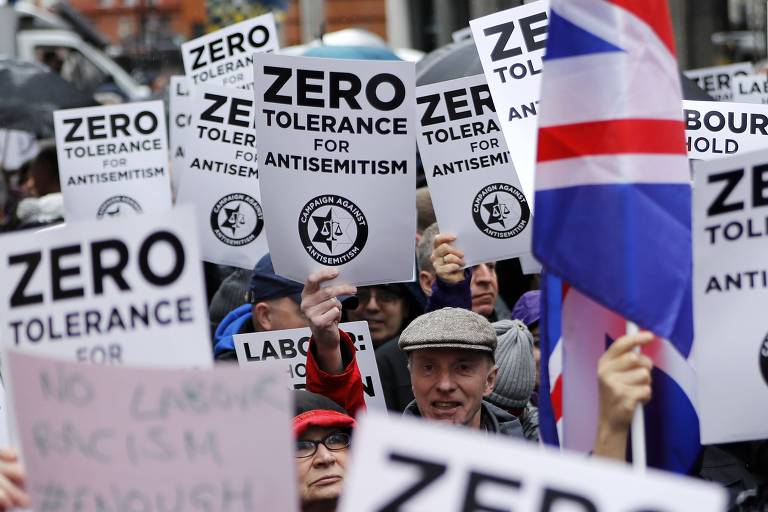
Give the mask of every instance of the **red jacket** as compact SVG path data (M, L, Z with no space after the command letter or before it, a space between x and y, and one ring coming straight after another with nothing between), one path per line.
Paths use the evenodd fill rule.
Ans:
M361 374L356 359L356 350L353 340L346 332L339 329L342 359L344 367L341 374L330 374L320 369L316 359L316 344L314 337L310 338L306 364L306 390L320 394L336 402L352 416L356 416L359 411L365 411L364 391Z

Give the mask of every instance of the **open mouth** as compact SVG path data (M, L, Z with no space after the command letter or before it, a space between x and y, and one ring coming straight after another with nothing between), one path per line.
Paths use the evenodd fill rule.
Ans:
M439 415L450 415L456 412L461 405L461 402L451 401L432 401L431 405L434 411Z

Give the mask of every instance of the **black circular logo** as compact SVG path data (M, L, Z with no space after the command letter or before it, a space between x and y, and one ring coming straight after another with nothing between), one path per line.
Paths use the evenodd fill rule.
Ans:
M106 217L111 218L118 218L123 216L142 213L142 209L139 203L130 197L122 195L117 195L109 198L100 205L97 211L97 218L102 218Z
M768 335L766 335L762 342L760 346L759 357L759 363L762 376L767 385L768 383Z
M222 242L228 245L239 247L250 243L258 237L264 226L262 209L259 203L252 197L241 193L234 193L225 196L218 200L212 209L210 217L211 228L215 236Z
M313 259L321 264L335 266L344 264L355 258L364 248L368 235L368 227L366 218L361 209L353 202L343 197L335 195L322 195L312 199L301 209L298 225L301 242L307 252Z
M482 188L472 201L472 213L475 224L483 233L492 238L505 239L514 237L521 233L530 221L530 209L523 193L518 189L508 184L502 183L493 183Z

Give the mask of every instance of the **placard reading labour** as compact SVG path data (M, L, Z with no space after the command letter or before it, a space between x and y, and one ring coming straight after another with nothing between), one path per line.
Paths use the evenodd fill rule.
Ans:
M251 269L268 250L264 228L264 217L261 202L257 161L256 138L253 128L254 107L252 94L244 89L204 86L195 89L192 133L186 159L186 164L176 203L193 203L201 216L198 228L204 260L216 263Z
M541 75L547 35L549 1L542 0L469 21L486 78L498 110L498 115L506 141L526 197L532 200L533 192L537 134L537 122Z
M733 94L734 102L761 104L768 104L768 77L764 74L756 75L736 76L733 81Z
M735 77L744 76L753 73L753 69L751 63L747 62L743 62L729 65L703 68L685 71L684 75L688 78L695 81L697 85L714 99L720 101L729 101L733 100L733 81Z
M132 217L140 213L169 211L172 206L164 109L161 101L145 102L54 111L55 134L66 221L70 222L127 216Z
M186 156L192 137L192 113L194 109L193 99L191 95L191 84L185 76L171 76L169 89L170 149L172 166L171 171L171 179L174 192L178 192L179 184L186 166Z
M517 440L504 439L469 429L409 418L387 418L377 413L370 413L362 418L356 431L339 512L380 511L511 511L544 512L567 511L594 512L664 511L687 512L722 512L726 504L726 492L718 486L693 479L653 470L640 474L627 465L544 448Z
M683 103L688 153L689 158L705 160L720 158L729 155L762 149L768 147L768 106L764 105L683 100Z
M294 389L304 389L306 384L306 358L311 333L309 328L294 329L234 335L236 353L240 368L263 368L265 362L283 361L287 364L290 384ZM357 362L361 373L364 391L364 398L368 409L386 410L382 388L367 322L350 322L340 324L339 328L348 333L355 340Z
M269 245L277 273L302 283L311 272L325 266L339 267L341 279L356 284L370 284L412 280L415 224L415 202L414 65L408 62L356 61L257 54L255 60L256 129L259 143L259 164Z
M768 251L768 150L762 150L709 162L695 162L694 167L694 211L693 215L694 257L694 312L696 339L695 362L698 391L698 410L702 443L709 444L768 438L768 410L764 407L744 407L744 403L759 404L768 401L768 319L765 314L765 305L768 300L768 265L764 254Z
M120 368L112 369L56 361L12 352L8 354L12 389L18 391L14 403L26 474L26 487L32 498L33 511L161 511L296 511L298 502L290 424L292 405L282 370L263 368L256 372L244 372L232 367L197 371Z
M441 231L458 235L456 245L464 251L467 266L509 258L530 252L531 214L529 204L523 193L503 137L488 86L483 75L469 77L417 87L417 106L420 123L418 144L433 203Z
M279 48L278 38L273 15L269 13L227 27L182 44L181 49L186 75L195 87L203 84L251 89L253 85L252 63L254 53L275 51Z
M212 362L207 312L193 210L185 208L168 211L161 219L145 215L139 223L134 219L122 219L107 223L93 221L73 224L42 233L5 234L0 249L0 338L4 347L14 347L23 351L103 364L118 364L177 366L210 366Z

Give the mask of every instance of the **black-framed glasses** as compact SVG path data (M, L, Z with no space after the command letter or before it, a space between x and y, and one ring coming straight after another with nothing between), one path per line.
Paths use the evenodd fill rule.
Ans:
M296 446L296 458L306 458L314 456L320 444L323 444L329 451L339 451L350 447L351 436L344 432L334 432L319 440L298 440Z
M359 301L359 306L366 306L373 296L378 303L384 305L390 305L394 304L401 299L400 295L392 291L385 288L378 287L374 289L368 288L359 289L356 295Z

